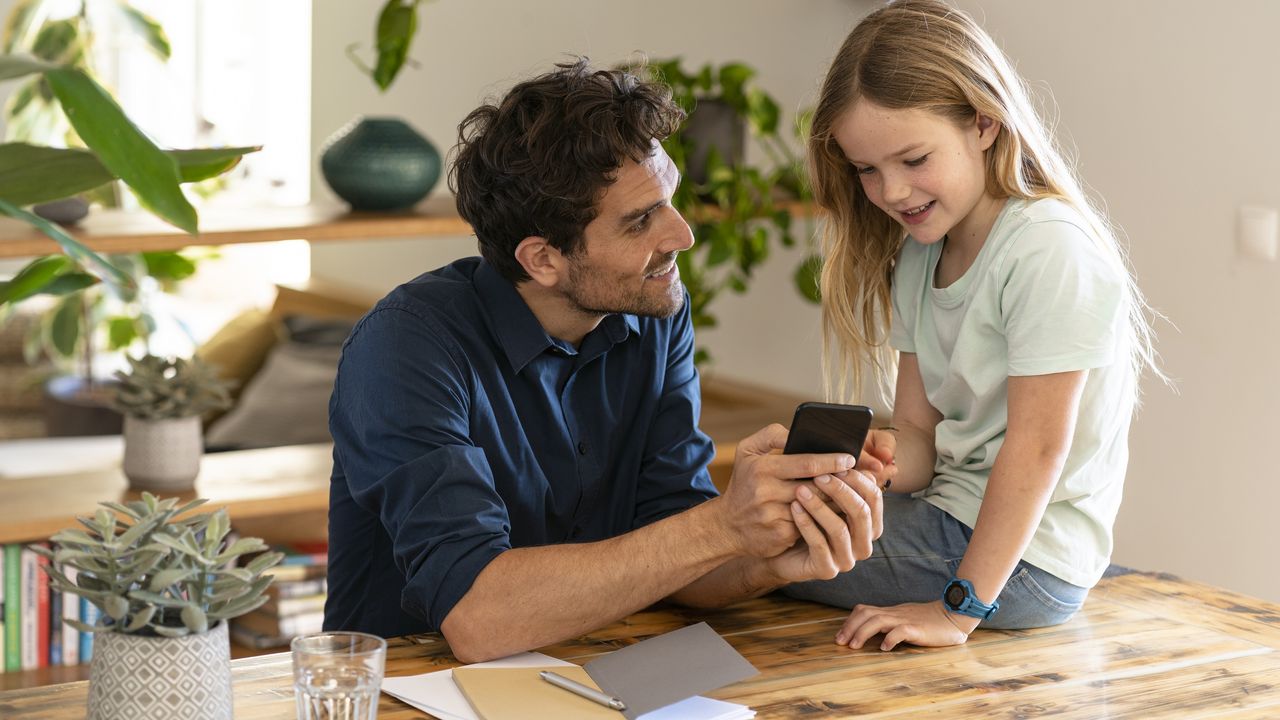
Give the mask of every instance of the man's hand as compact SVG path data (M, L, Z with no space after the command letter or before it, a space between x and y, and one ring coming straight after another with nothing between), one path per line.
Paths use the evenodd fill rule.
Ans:
M909 603L886 607L857 605L836 636L836 643L857 649L874 636L881 633L886 634L879 647L884 651L891 650L903 641L917 646L938 647L962 644L979 623L979 619L950 613L940 600L926 603Z
M872 477L852 469L841 479L826 474L814 478L815 488L802 484L796 491L796 499L791 504L792 516L803 540L781 554L766 561L767 568L782 583L834 578L838 573L852 569L857 561L865 559L872 554L872 541L880 536L882 529L882 493Z
M810 478L844 472L853 468L855 458L846 454L806 454L784 455L776 453L786 445L787 429L774 423L738 443L730 485L721 499L725 530L742 554L760 558L771 558L791 548L802 536L790 506L797 498L798 487L809 484L797 482L794 478Z

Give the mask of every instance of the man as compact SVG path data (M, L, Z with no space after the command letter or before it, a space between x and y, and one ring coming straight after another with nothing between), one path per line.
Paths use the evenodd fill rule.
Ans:
M459 210L475 229L483 258L462 259L393 290L357 325L345 345L330 409L335 461L331 488L329 589L325 628L364 630L386 636L440 629L459 660L474 662L539 647L593 630L662 599L713 607L800 580L831 577L869 555L881 515L879 488L844 455L779 455L787 430L773 425L740 443L729 490L718 498L706 471L713 445L697 428L700 398L689 312L674 258L694 243L688 225L670 203L680 177L659 143L684 119L666 88L617 71L594 71L582 60L517 86L497 104L481 106L462 122L451 179Z

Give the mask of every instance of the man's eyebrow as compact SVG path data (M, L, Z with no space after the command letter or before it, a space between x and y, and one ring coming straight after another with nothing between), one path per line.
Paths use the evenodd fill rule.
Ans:
M657 201L646 207L629 212L620 217L619 224L620 227L628 226L641 218L666 204L668 201L664 198Z
M924 143L917 142L907 146L889 156L890 157L900 157L908 154L922 147ZM852 158L849 158L849 162L859 164L868 164Z

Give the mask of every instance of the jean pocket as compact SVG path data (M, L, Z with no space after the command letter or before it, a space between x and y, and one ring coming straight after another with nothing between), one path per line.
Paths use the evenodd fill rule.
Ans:
M1024 566L1009 580L1009 585L1020 587L1026 595L1043 604L1050 614L1060 616L1063 621L1076 613L1081 608L1088 593L1088 589L1079 587L1054 579L1053 585L1059 585L1063 587L1055 587L1056 593L1051 592Z

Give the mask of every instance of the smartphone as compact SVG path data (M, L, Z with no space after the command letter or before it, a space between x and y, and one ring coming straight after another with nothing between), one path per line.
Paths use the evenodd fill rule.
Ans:
M860 454L867 436L873 416L872 410L866 406L813 402L806 402L797 406L788 437L783 454L813 453L848 453L856 459Z

